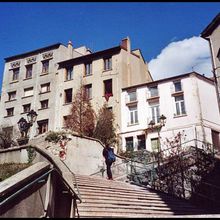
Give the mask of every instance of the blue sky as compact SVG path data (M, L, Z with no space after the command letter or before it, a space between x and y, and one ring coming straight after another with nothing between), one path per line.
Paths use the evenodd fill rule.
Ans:
M131 2L104 2L100 3L92 2L71 2L67 3L56 2L52 3L28 2L1 2L0 5L0 71L0 90L1 88L3 71L4 69L4 58L33 50L59 42L65 44L71 39L74 47L79 47L84 45L95 51L105 49L119 45L121 40L127 36L130 38L132 49L140 48L145 59L149 64L150 70L154 79L158 79L162 77L167 77L171 74L183 73L193 66L202 67L199 69L209 76L208 69L211 69L209 49L206 41L198 38L200 34L203 30L220 11L220 2L203 2L199 3L195 2L171 2L159 3L141 2L137 3ZM181 57L172 58L183 44L190 45L191 50L184 51ZM183 60L182 69L178 69L172 70L173 66L181 66L177 63ZM166 73L162 74L161 69L166 69ZM188 56L190 51L193 57ZM193 53L197 49L197 54ZM200 64L205 60L206 63ZM166 68L163 66L167 63ZM160 70L155 67L160 67ZM203 58L201 61L201 54Z

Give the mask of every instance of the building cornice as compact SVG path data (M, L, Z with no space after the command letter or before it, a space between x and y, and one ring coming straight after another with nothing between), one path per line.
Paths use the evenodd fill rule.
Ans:
M206 39L206 38L212 34L212 33L217 27L220 23L220 13L217 14L217 15L206 28L202 31L201 36L201 37Z
M171 81L180 80L180 79L190 77L191 75L195 75L196 77L209 83L214 84L214 83L213 79L205 77L205 76L200 74L196 72L189 72L191 73L187 73L180 75L178 75L167 78L162 79L150 82L145 83L132 86L128 87L126 87L122 88L122 91L127 90L133 89L146 86L152 86L167 82Z
M56 49L61 45L62 45L61 43L57 43L52 45L51 45L41 48L35 50L20 54L17 55L4 58L5 62L9 62L13 60L21 59L25 58L29 56L35 55L35 54L44 52L49 50Z
M68 67L68 66L82 63L94 60L95 59L99 59L99 58L111 56L120 52L122 48L121 46L118 46L104 50L93 53L78 57L63 61L58 63L59 67L59 68L63 68Z

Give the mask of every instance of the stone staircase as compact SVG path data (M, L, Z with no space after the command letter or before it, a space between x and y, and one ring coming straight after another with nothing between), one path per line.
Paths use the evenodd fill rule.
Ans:
M77 182L80 194L83 202L78 204L78 211L79 217L87 218L92 217L108 218L109 217L119 218L126 217L132 218L137 217L164 217L187 216L193 216L205 214L205 211L198 208L189 203L188 201L171 196L164 193L158 192L153 190L123 182L115 180L109 180L99 177L94 177L83 175L75 175L76 182Z

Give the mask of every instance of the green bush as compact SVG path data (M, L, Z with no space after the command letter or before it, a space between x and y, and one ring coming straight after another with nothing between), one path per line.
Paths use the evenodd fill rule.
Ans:
M67 139L66 133L62 131L60 132L56 132L52 131L46 136L45 140L49 142L57 143L62 139Z

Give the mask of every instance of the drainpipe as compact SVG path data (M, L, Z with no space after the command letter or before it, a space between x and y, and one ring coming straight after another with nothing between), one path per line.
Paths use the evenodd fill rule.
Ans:
M196 85L196 95L198 103L199 109L199 118L202 130L203 140L203 142L206 142L206 138L204 126L203 121L203 117L201 103L199 94L199 90L197 80L195 76L194 78Z

